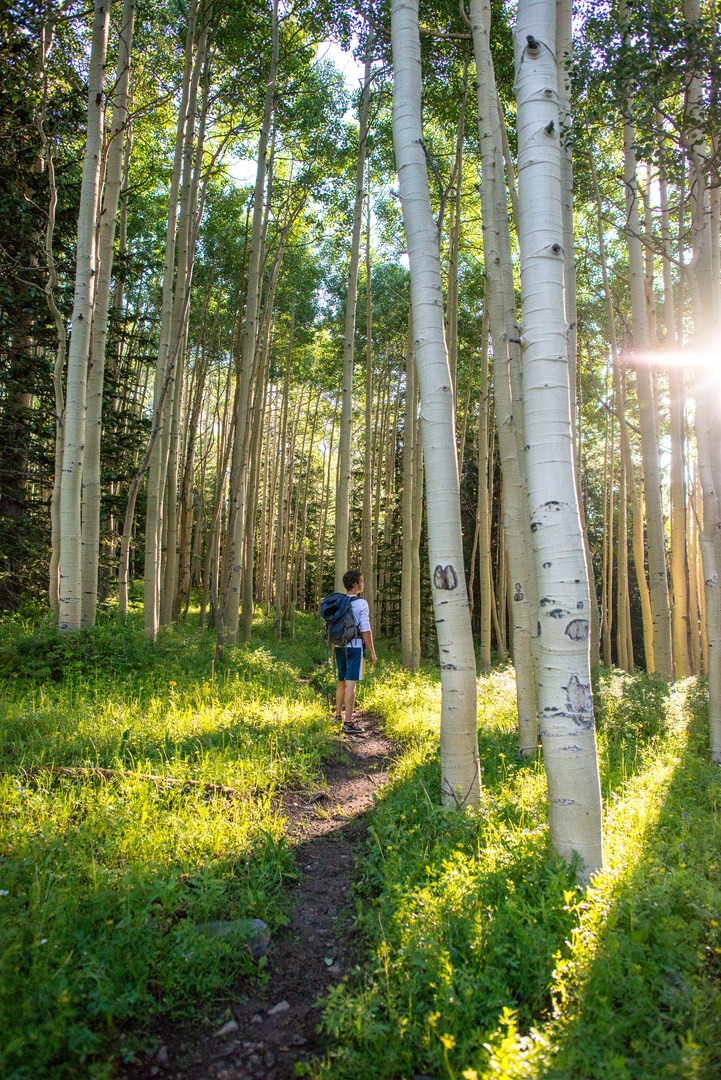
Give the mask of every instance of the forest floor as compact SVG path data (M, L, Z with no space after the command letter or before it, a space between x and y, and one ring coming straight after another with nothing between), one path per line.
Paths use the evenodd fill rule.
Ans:
M225 1004L211 1030L172 1023L157 1025L155 1033L161 1044L152 1056L129 1067L124 1075L129 1080L170 1077L180 1080L286 1080L297 1077L296 1062L309 1062L324 1054L324 1037L317 1031L321 1015L316 1003L359 961L353 929L357 906L351 890L354 863L362 851L367 833L365 816L388 777L388 770L397 750L381 732L377 715L360 712L353 717L363 730L362 737L344 737L344 759L325 765L323 783L309 796L296 792L284 793L277 808L287 821L288 836L296 854L299 876L291 890L290 924L274 936L267 959L267 981L263 987L242 982Z

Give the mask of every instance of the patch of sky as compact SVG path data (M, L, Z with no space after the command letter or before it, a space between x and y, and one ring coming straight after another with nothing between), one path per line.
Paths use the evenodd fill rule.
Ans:
M330 62L342 74L348 94L355 94L362 83L364 74L364 63L356 60L352 53L345 51L337 42L327 39L317 45L315 63ZM228 174L241 186L251 186L255 183L257 164L254 158L239 158L230 160L227 166ZM354 109L348 109L344 116L344 121L351 123L357 118Z

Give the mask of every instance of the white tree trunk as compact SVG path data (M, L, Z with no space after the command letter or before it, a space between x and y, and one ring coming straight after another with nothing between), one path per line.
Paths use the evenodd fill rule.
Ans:
M590 596L575 478L570 407L565 303L560 127L558 107L558 73L556 59L556 0L520 0L515 38L518 123L519 235L521 254L522 329L526 454L530 519L539 589L538 687L542 745L549 792L549 820L552 845L563 858L580 857L584 879L602 866L601 794L596 749L589 652Z
M523 457L523 404L518 382L513 380L512 369L520 366L515 288L508 216L508 200L504 172L503 136L490 40L490 0L471 0L470 11L478 88L478 125L482 167L480 183L484 248L484 269L487 283L486 302L488 309L494 361L494 400L499 449L504 481L503 518L512 588L511 618L513 662L515 667L519 724L519 750L523 755L537 753L538 725L535 656L537 589L526 512L525 464Z
M366 51L363 88L359 119L359 143L356 170L354 210L345 316L341 394L341 415L339 435L335 525L335 591L344 591L342 579L347 569L350 539L350 508L352 461L352 400L354 348L362 218L370 104L371 55L373 36L369 29Z
M248 420L252 379L257 360L258 317L260 309L261 271L263 248L263 229L266 210L265 190L268 153L273 115L279 49L278 0L273 0L271 33L272 37L271 64L266 90L263 117L259 139L244 320L239 373L236 395L235 427L230 484L230 507L226 546L223 592L219 607L218 651L237 642L241 594L241 581L243 561L243 543L246 532L246 493L249 461L250 427Z
M653 670L669 682L673 677L670 605L667 579L658 438L651 371L647 356L649 343L643 255L640 230L639 193L636 174L635 129L632 120L632 102L628 101L626 109L627 117L624 121L624 181L626 208L626 229L628 250L633 342L639 409L647 535L650 599L653 629ZM620 0L619 13L623 23L627 17L626 0Z
M199 0L192 0L188 14L182 91L177 124L173 168L168 199L168 224L166 237L161 314L161 326L153 395L154 420L153 443L150 453L145 536L144 597L144 621L146 633L154 639L158 632L161 572L162 509L170 422L174 392L174 366L176 358L171 353L174 304L174 275L178 226L178 206L184 153L187 140L187 126L189 122L189 106L200 75L194 56Z
M62 476L59 505L60 545L59 586L59 630L66 631L78 629L81 623L82 577L82 482L87 400L87 375L95 288L96 256L95 231L99 196L104 117L103 80L109 28L109 3L105 0L96 0L93 9L93 32L89 63L87 129L83 166L77 236L75 289L71 332L68 353Z
M93 315L87 395L87 415L83 478L83 505L82 538L83 557L81 621L83 626L94 626L97 610L101 487L100 466L103 394L110 296L116 227L122 182L125 132L128 124L128 104L130 65L135 12L135 0L124 0L120 30L109 144L106 159L104 194L98 232L98 262L96 295Z
M703 115L703 97L700 79L695 75L691 80L688 93L688 130L691 218L693 245L693 260L691 269L695 286L695 347L705 362L699 362L695 373L696 431L699 470L703 496L702 524L700 538L705 589L705 620L709 698L710 750L714 763L721 765L721 377L717 357L721 311L718 282L713 277L714 261L708 180L708 148L702 132L698 127L698 118ZM689 21L696 22L701 18L698 0L684 0L684 12Z
M414 496L414 467L416 432L416 390L415 361L413 351L412 324L409 329L405 360L405 409L403 433L403 468L401 509L402 523L401 616L400 614L402 662L405 669L414 670L412 651L412 554L414 525L413 518Z
M417 0L393 0L391 17L394 76L393 103L393 137L411 276L411 301L416 360L421 399L421 425L425 462L431 587L438 638L442 686L441 736L441 792L444 802L460 806L476 803L480 794L480 768L477 733L475 660L463 561L453 393L444 336L442 292L437 230L432 215L421 124L421 66Z

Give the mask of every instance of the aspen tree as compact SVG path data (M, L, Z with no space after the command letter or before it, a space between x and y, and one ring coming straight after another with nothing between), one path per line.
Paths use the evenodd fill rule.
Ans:
M481 612L480 656L479 660L481 671L487 672L491 666L491 633L493 601L492 589L491 540L491 508L492 504L489 487L491 477L489 443L489 373L488 338L487 333L482 333L482 354L479 402L477 502L476 516L478 533L479 580Z
M44 248L47 276L44 290L48 307L52 316L57 336L56 356L53 371L53 385L55 421L54 479L50 507L51 543L48 589L50 607L55 619L59 614L58 576L60 557L60 520L59 513L63 458L65 407L63 378L67 351L67 335L64 319L55 298L58 281L57 265L54 252L54 236L57 212L58 191L51 143L45 130L47 107L47 63L53 44L55 29L55 20L52 11L42 25L39 55L39 73L42 84L41 104L37 119L43 162L46 170L49 194Z
M401 598L400 628L401 632L402 665L407 669L414 670L412 643L412 624L411 620L413 520L414 496L414 465L416 433L416 388L415 359L413 353L413 343L412 320L410 320L405 358L405 407L403 436L402 539Z
M217 652L237 642L240 608L246 505L250 426L248 414L250 401L249 396L257 363L258 316L260 309L261 275L264 222L267 210L265 197L267 160L274 106L279 54L279 27L278 0L273 0L271 34L272 38L270 68L265 95L263 116L259 138L247 279L242 344L235 399L235 426L230 479L230 505L222 587L223 592L218 612Z
M363 202L365 166L367 151L370 105L371 62L373 34L369 23L366 51L363 87L359 115L359 137L355 184L355 196L346 300L341 391L341 411L338 450L335 521L335 591L344 592L342 578L348 567L350 535L350 508L352 461L352 405L354 349Z
M365 402L363 500L361 550L361 570L363 574L365 599L368 604L370 623L375 626L376 572L374 559L373 528L373 449L372 445L373 397L373 323L371 261L371 205L369 188L366 204L365 282L366 292L366 342L365 365Z
M166 236L161 309L161 326L153 391L153 429L150 437L145 467L149 467L145 537L144 599L144 621L146 633L154 639L158 632L161 576L162 504L165 486L167 455L169 445L176 356L172 352L173 317L175 306L175 272L179 200L184 154L186 150L191 103L201 74L195 53L199 0L192 0L188 15L182 88L176 130L173 167L168 196L168 224ZM136 476L131 486L124 529L126 535L131 525L135 500L141 477ZM179 224L185 227L186 218Z
M624 158L624 183L626 207L626 232L628 249L634 364L639 405L639 421L643 469L643 488L645 508L653 643L653 670L669 682L673 677L670 607L666 566L665 544L657 427L651 371L648 356L649 343L644 270L640 220L635 145L635 130L632 118L632 102L628 99L623 126ZM620 0L619 11L623 26L624 41L627 35L627 0Z
M450 184L454 188L449 233L446 310L446 336L454 393L458 402L457 368L458 364L458 267L461 231L461 215L463 184L463 152L468 86L468 58L464 57L463 64L462 85L453 169ZM459 453L459 460L463 462L463 456Z
M99 563L101 480L100 474L103 394L109 310L116 228L124 165L124 138L129 116L128 107L130 64L135 12L135 0L124 0L121 20L109 142L106 155L104 193L98 228L97 283L93 314L88 376L86 433L83 468L83 485L82 544L83 552L81 622L84 627L95 624L98 594L98 569Z
M521 275L524 411L529 511L539 591L538 686L541 736L548 787L550 837L556 851L566 859L578 854L584 880L602 866L601 794L596 749L589 648L590 597L573 458L564 285L563 232L555 0L520 0L514 36L518 117L518 187Z
M515 669L519 727L519 749L522 754L535 754L538 746L538 723L534 642L536 631L537 584L525 509L525 476L523 424L524 410L521 385L517 375L520 368L520 350L504 165L503 137L494 67L490 46L490 0L471 0L470 13L478 91L478 126L481 156L481 196L486 296L494 362L493 379L497 436L504 481L503 526L512 585L511 602L512 650Z
M572 154L573 136L572 131L570 70L573 48L572 17L572 0L557 0L557 36L556 51L559 74L558 83L562 154L561 163L562 203L563 220L566 311L568 330L569 381L572 424L579 436L579 447L575 459L575 471L578 503L583 517L583 505L580 468L581 464L580 443L581 427L577 420L578 317L576 303L576 269L573 192L574 184ZM591 663L594 668L599 664L600 637L600 621L591 553L585 526L582 533L589 578L589 591L591 608L590 637Z
M684 369L673 360L668 370L670 437L670 562L672 593L672 629L674 672L676 679L684 678L691 673L689 651L688 576L685 468L686 464L685 403ZM670 228L670 216L665 169L661 166L659 183L663 253L662 264L664 304L663 311L666 349L677 355L675 295L672 271Z
M691 273L694 290L695 343L698 354L694 374L698 466L702 492L700 543L704 575L705 630L709 700L710 751L713 762L721 766L721 380L717 354L721 317L718 282L713 279L712 233L708 181L708 146L699 125L704 107L701 77L694 72L689 81L686 109L689 168L689 192L693 254ZM700 20L699 0L684 0L684 14L692 26Z
M634 481L634 468L626 415L625 388L622 384L622 360L619 353L614 309L609 280L603 224L600 191L592 154L589 161L596 202L599 254L607 318L607 331L611 356L614 404L619 423L619 435L624 482L623 487L629 498L632 512L632 548L642 614L644 647L646 664L648 671L655 671L653 628L650 594L645 570L643 516L641 500ZM619 625L625 630L628 622L625 609L627 601L627 577L624 572L623 581L619 579L618 590L620 614ZM628 671L632 670L633 661L632 654L625 645L619 645L619 665ZM626 534L626 502L624 497L623 506L624 531L620 534L621 542ZM623 567L619 566L619 572L626 571L627 557L623 555Z
M90 345L92 313L95 293L96 255L95 231L100 191L100 176L104 119L103 86L109 27L109 3L105 0L95 0L93 7L93 26L88 75L88 97L86 143L84 153L77 235L75 287L70 340L68 345L62 477L59 501L59 605L58 626L61 631L77 630L81 624L82 582L82 482L87 402L87 373Z
M283 620L283 556L286 502L286 482L288 423L291 363L290 346L286 359L284 381L280 409L280 423L278 452L276 459L278 473L277 482L277 504L275 546L274 628L277 639L282 638Z
M432 215L421 120L421 66L417 0L393 0L391 14L393 65L393 138L410 268L413 330L421 404L421 429L425 459L429 557L434 614L437 628L442 686L441 727L441 795L445 803L460 806L477 803L480 793L480 768L477 733L475 660L463 561L453 393L444 336L442 291L437 227Z

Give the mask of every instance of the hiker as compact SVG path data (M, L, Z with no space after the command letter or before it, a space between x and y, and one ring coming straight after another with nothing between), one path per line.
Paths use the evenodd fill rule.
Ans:
M358 631L357 636L351 639L346 646L334 645L334 656L338 681L336 692L336 721L342 725L342 732L349 735L363 735L363 729L352 721L355 699L356 683L363 679L364 654L367 649L370 662L375 664L376 656L370 624L368 603L359 596L365 587L362 573L358 570L348 570L343 576L343 583L347 595L352 597L352 610ZM345 705L345 721L343 717L343 709Z

